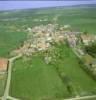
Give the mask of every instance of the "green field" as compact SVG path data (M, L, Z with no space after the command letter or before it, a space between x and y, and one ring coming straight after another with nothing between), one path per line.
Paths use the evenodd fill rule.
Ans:
M36 57L32 57L29 61L24 62L24 60L20 59L15 62L13 67L12 78L11 88L10 93L12 96L20 98L24 100L28 99L29 100L35 99L38 100L42 100L43 97L52 99L53 100L56 98L64 98L69 97L71 96L67 90L66 86L62 81L57 72L54 66L45 64L43 58L39 56L34 56ZM78 60L77 58L71 50L70 48L64 45L59 46L59 49L62 50L62 55L64 55L62 61L61 59L58 65L60 71L61 70L63 72L71 79L72 83L73 86L75 90L78 95L89 95L94 94L94 93L96 90L96 81L93 80L87 73L82 70L78 62Z
M1 35L0 38L0 56L4 57L8 57L12 50L13 50L20 46L20 45L22 41L22 39L23 41L25 37L25 33L21 32L12 32L8 33L7 31L7 33L3 32L5 33L1 32L0 35Z
M5 85L6 79L6 75L0 75L0 96L2 96L4 92Z
M16 97L20 98L19 97L24 100L28 99L29 100L33 100L31 99L38 100L43 98L47 98L47 97L51 99L57 97L57 98L65 96L65 98L68 94L68 93L64 85L60 79L53 66L46 65L43 61L41 57L37 56L38 57L32 57L32 60L24 62L24 61L20 59L15 62L12 74L12 81L10 93L12 96Z
M72 7L74 8L57 8L43 9L27 10L7 12L0 12L0 56L7 57L9 57L10 52L20 46L26 38L27 33L26 30L28 27L32 27L38 25L52 23L57 23L60 25L64 25L68 24L71 25L73 30L82 31L89 31L87 32L91 34L91 33L96 34L96 27L95 29L96 23L96 8L76 8ZM62 81L57 72L55 67L52 65L48 65L44 63L42 56L34 56L28 61L24 61L24 59L20 59L16 61L15 62L13 66L12 77L10 92L10 95L14 97L20 98L23 100L39 100L43 98L45 98L44 100L48 98L51 100L57 99L60 100L60 98L66 98L72 96L67 90L66 86ZM70 48L64 45L62 45L58 48L62 50L61 54L63 58L59 62L58 66L59 70L65 73L71 79L73 87L78 95L91 95L96 93L96 81L93 80L85 71L81 69L81 65L78 63L79 61L75 54L74 54ZM46 18L49 20L40 22L41 21L35 22L34 23L34 19L43 19ZM58 18L56 22L53 21L54 17L55 17L58 16Z

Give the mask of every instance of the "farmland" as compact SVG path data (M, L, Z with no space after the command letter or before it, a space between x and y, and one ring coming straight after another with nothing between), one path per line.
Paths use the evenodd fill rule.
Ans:
M63 95L68 95L68 93L65 87L58 76L58 75L55 70L53 66L49 66L44 63L42 59L43 58L36 56L38 57L33 57L29 62L23 63L23 61L21 60L16 61L14 65L13 74L12 84L13 84L11 88L11 92L10 92L12 96L17 97L21 97L21 99L26 99L30 100L32 99L36 100L44 98L48 98L47 97L51 99L52 97L53 99L57 96L58 97L63 97ZM21 65L24 64L24 66ZM19 80L23 79L22 80L22 81ZM18 83L16 82L17 80L18 82ZM16 89L17 91L14 90ZM18 68L17 66L18 64ZM31 63L33 64L30 64Z
M0 96L2 96L4 91L5 84L6 80L6 75L0 75Z
M80 7L74 8L65 8L61 7L63 8L54 8L40 9L36 9L32 10L32 9L27 10L23 10L0 12L0 22L1 20L0 29L0 56L5 57L10 57L10 52L15 49L21 46L27 36L27 31L25 30L29 27L31 27L43 24L44 25L52 23L56 23L60 25L58 26L67 25L65 24L71 25L72 29L72 30L81 31L86 31L91 34L96 34L96 28L95 30L96 22L96 11L95 13L96 8L78 8ZM72 96L74 95L69 93L66 87L66 84L62 82L61 78L59 76L57 71L55 67L57 65L47 64L44 61L43 54L38 54L31 57L29 57L26 61L26 57L21 59L16 60L13 65L12 74L12 78L10 90L10 95L17 98L21 98L21 100L40 100L44 99L44 100L48 99L53 100L59 100L63 98L73 97ZM73 52L70 47L69 47L63 44L56 46L56 50L61 50L62 59L59 60L57 57L57 64L60 71L64 73L69 77L72 82L72 85L76 94L81 96L85 95L89 95L96 94L96 81L92 79L90 75L87 74L81 67L84 65L79 64L79 60L75 54ZM0 84L1 82L3 80L0 80ZM56 18L56 20L53 19Z
M45 64L43 58L39 56L38 56L31 58L27 63L27 61L25 62L21 59L17 60L14 64L12 75L13 75L11 89L12 96L20 98L18 97L25 98L31 100L32 98L37 100L41 99L42 100L43 97L52 99L59 98L63 98L71 96L67 90L66 91L66 86L62 81L58 75L58 74L54 66ZM85 95L94 93L96 90L96 82L81 69L77 59L73 52L67 47L63 45L64 46L58 47L64 50L63 51L64 58L61 60L60 61L58 65L59 65L59 69L71 78L72 82L72 83L78 94L79 95Z

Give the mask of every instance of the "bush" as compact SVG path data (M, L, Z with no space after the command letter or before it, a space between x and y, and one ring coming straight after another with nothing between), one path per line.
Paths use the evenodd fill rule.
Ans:
M85 51L90 55L94 57L96 57L96 43L93 43L85 47Z

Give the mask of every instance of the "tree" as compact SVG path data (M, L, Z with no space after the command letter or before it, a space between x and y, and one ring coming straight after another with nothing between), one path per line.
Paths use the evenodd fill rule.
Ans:
M71 80L67 75L64 74L66 73L61 73L61 76L62 80L66 86L67 89L70 94L72 94L74 92Z
M84 34L87 35L89 33L86 31L84 31Z
M94 57L96 57L96 43L93 43L85 47L85 51L90 55Z

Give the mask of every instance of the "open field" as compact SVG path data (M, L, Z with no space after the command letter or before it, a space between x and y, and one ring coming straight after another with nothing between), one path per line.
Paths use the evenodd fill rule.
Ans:
M10 52L18 47L19 47L19 46L24 39L26 35L24 32L8 32L6 28L6 32L4 28L4 31L2 27L2 31L0 27L0 56L4 57L4 56L8 57Z
M6 75L0 75L0 96L2 96L4 91L6 79Z
M15 97L22 97L20 98L24 100L26 99L30 100L34 99L39 100L39 99L44 97L48 98L47 97L55 99L53 98L58 97L56 98L61 97L65 96L65 98L68 94L68 93L64 85L60 79L53 66L49 65L51 66L45 64L42 59L43 58L38 56L36 57L32 57L30 61L27 61L25 62L22 60L21 59L16 61L13 67L12 78L12 82L11 87L10 94Z
M62 56L62 60L61 58L59 62L59 58L57 62L58 63L59 63L58 65L61 72L63 72L70 77L72 82L75 87L74 87L78 93L79 95L83 95L84 92L84 96L85 95L93 91L94 93L96 90L96 81L91 78L85 71L83 71L81 67L82 65L79 64L79 60L69 47L68 47L65 45L59 45L61 46L57 46L60 53Z
M1 56L5 57L3 56L8 57L10 52L18 47L19 47L26 37L26 32L20 30L21 28L16 26L17 24L13 21L11 22L10 20L6 21L5 22L3 18L1 18L0 19L0 24L1 22L0 27L0 56ZM1 17L1 14L0 16Z
M91 7L87 8L89 7L84 8L74 7L65 8L61 7L63 8L54 8L42 9L38 9L30 10L32 9L26 10L22 10L18 11L20 10L9 12L4 12L6 13L2 12L0 15L0 21L5 24L6 22L6 25L12 25L13 23L13 26L16 25L14 26L20 29L21 27L25 27L29 26L31 27L37 25L50 23L54 23L53 22L54 17L57 17L57 23L61 25L64 24L62 25L68 24L72 25L73 28L83 31L87 30L89 32L96 33L95 31L96 19L96 9L95 7L89 8ZM45 21L40 21L40 19L48 19ZM34 20L39 19L36 21Z
M59 25L63 25L67 24L71 25L73 30L82 31L88 31L91 35L91 33L96 34L96 27L95 29L96 23L96 8L76 8L72 7L74 8L59 8L53 9L55 8L50 9L24 10L8 12L0 12L0 22L1 20L0 29L0 56L7 57L9 57L9 53L13 50L20 46L25 39L27 34L26 30L28 27L32 27L38 25L52 23L58 23ZM24 59L20 59L16 61L15 62L13 66L12 77L10 92L10 95L14 97L20 98L23 100L38 100L44 98L48 98L54 100L56 98L60 100L60 98L66 98L71 96L67 90L66 86L65 85L60 78L54 66L45 64L43 60L42 56L34 56L28 61L24 61ZM78 95L91 95L96 93L96 81L95 81L84 71L81 68L82 65L79 64L79 61L76 56L69 47L63 45L59 47L56 48L58 48L62 51L61 54L64 55L58 65L59 70L65 73L71 79L73 87ZM57 17L57 21L53 21L54 17ZM42 19L48 19L45 21L39 21ZM0 90L2 89L1 87Z
M43 58L38 56L36 57L32 57L31 60L25 62L21 59L17 60L14 65L13 68L12 77L12 81L11 85L10 94L15 97L19 97L18 98L31 100L34 99L38 100L41 98L46 97L46 98L48 97L53 100L55 97L58 98L65 98L71 96L67 90L65 85L62 81L58 75L58 74L54 66L45 64ZM78 95L89 95L93 94L96 90L96 81L93 80L87 73L83 71L78 63L78 60L74 54L69 47L62 45L62 46L58 48L61 50L63 50L62 55L64 55L62 60L60 61L58 65L59 65L59 70L60 70L66 74L72 81L73 86Z

